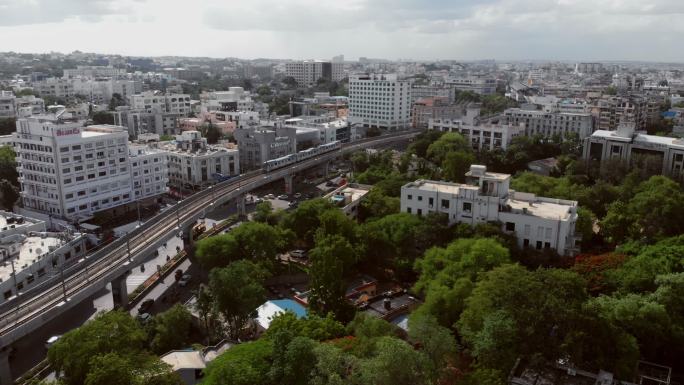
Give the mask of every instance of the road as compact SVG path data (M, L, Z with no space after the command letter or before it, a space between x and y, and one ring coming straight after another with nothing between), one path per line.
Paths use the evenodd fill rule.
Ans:
M102 287L127 269L129 258L138 258L143 251L148 251L151 243L166 236L180 225L182 228L210 210L213 204L232 199L242 193L272 182L285 176L323 163L340 155L339 151L323 154L313 159L308 159L293 165L264 174L260 171L245 174L238 178L220 183L206 190L199 192L180 202L174 207L159 214L126 236L114 242L106 248L90 256L81 263L66 270L64 284L55 279L39 285L22 296L4 303L0 308L0 335L3 346L45 324L44 315L46 311L58 311L63 303L63 297L88 296L98 287ZM374 138L345 145L341 151L348 152L394 141L405 140L415 135L414 132Z

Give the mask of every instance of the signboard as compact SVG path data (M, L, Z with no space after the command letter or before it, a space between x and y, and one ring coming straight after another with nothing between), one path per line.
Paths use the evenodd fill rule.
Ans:
M73 128L69 129L59 129L56 131L56 135L59 136L65 136L76 135L80 134L80 129L78 128Z

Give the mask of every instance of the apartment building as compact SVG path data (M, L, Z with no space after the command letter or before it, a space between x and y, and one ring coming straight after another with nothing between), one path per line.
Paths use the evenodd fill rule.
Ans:
M484 223L500 223L502 230L517 237L519 246L538 250L552 249L561 255L574 256L578 251L578 242L580 238L575 232L578 205L575 201L538 197L533 194L509 190L511 175L489 172L484 165L471 165L470 170L466 175L467 183L461 184L438 181L420 180L406 184L401 189L401 212L423 216L433 212L448 215L449 223L465 223L473 225Z
M411 88L411 103L415 104L418 100L426 98L446 98L449 104L454 103L455 99L455 87L442 84L436 85L421 85L413 84Z
M515 126L522 124L525 126L525 135L532 136L538 134L548 138L558 135L562 137L569 133L575 133L582 139L590 136L593 130L593 119L591 113L583 113L561 112L557 109L548 109L542 110L536 109L536 105L528 108L511 108L504 111L503 116L506 123Z
M447 97L425 97L418 100L412 104L412 111L411 116L413 128L427 128L428 124L431 119L459 119L467 114L467 107L462 104L452 104ZM479 107L476 112L479 116Z
M496 93L496 79L487 76L479 75L472 75L468 76L463 76L450 78L446 80L445 85L452 87L457 91L471 91L481 95L490 95Z
M28 210L71 220L87 219L97 212L112 209L135 201L132 176L131 157L128 146L128 132L124 127L109 125L96 125L83 127L83 123L69 118L68 113L62 111L57 114L41 115L18 120L14 138L23 206ZM161 156L157 163L163 163ZM167 190L158 190L160 194Z
M398 79L397 74L359 74L350 76L349 85L349 112L348 119L350 124L360 124L366 127L374 127L389 130L397 130L409 128L411 124L410 114L411 110L411 81Z
M64 69L63 74L63 78L67 79L80 78L112 77L114 78L124 76L127 74L125 69L121 69L115 68L111 66L77 66L77 69Z
M612 131L600 130L595 131L591 136L585 139L583 155L585 159L595 160L604 164L608 159L620 160L629 164L639 160L638 157L648 157L658 159L662 164L661 173L672 177L678 180L684 180L684 139L649 135L637 132L636 123L625 121L619 125L617 130Z
M85 97L87 101L96 104L108 104L111 100L114 94L120 95L124 101L128 101L131 96L142 91L142 82L135 80L131 80L107 78L75 78L71 80L73 84L74 93Z
M345 76L344 71L344 64L339 62L334 62L318 60L291 61L285 64L285 76L294 78L299 86L310 87L316 85L317 81L322 78L331 81L339 81L343 80Z
M207 144L207 140L197 131L186 131L176 136L176 140L161 147L168 155L169 186L180 191L184 188L200 188L216 182L218 178L240 175L240 158L237 148L228 148L220 146L212 146Z
M223 91L205 92L200 95L201 109L202 112L222 111L226 112L233 111L254 111L254 103L250 92L246 91L241 87L230 87L228 91Z
M33 83L33 90L38 93L41 98L50 97L69 100L75 96L75 93L72 81L68 79L54 78L47 78Z
M657 121L660 113L660 106L658 101L654 98L639 95L621 96L611 96L605 95L597 101L597 107L599 111L598 125L597 130L616 130L623 119L633 121L636 125L636 130L646 130L647 126Z
M442 132L457 132L464 136L471 144L474 150L480 151L485 150L506 149L514 137L525 135L525 129L524 125L496 124L477 124L469 123L465 120L451 119L429 119L428 130L434 130Z
M129 96L129 104L132 109L145 111L149 113L165 113L176 114L184 117L191 113L190 96L187 94L163 94L158 92L148 91L137 94Z
M0 118L12 118L16 116L15 107L15 94L11 91L6 91L0 90Z
M29 116L41 114L45 112L45 103L43 99L31 95L24 96L15 98L15 109L16 117L29 117Z
M280 158L297 152L297 130L295 127L285 126L277 122L272 126L262 126L258 127L254 126L242 129L238 129L234 132L234 136L237 141L239 150L240 164L243 170L251 170L261 168L264 162L274 159Z
M128 144L129 155L131 167L132 187L135 200L143 200L149 198L155 197L161 194L168 192L169 172L169 154L164 150L153 148L143 145Z
M160 135L174 135L180 132L179 114L159 112L156 109L149 112L143 109L133 109L128 106L118 106L115 111L111 112L113 116L115 125L127 127L130 137L136 138L143 133L152 133Z

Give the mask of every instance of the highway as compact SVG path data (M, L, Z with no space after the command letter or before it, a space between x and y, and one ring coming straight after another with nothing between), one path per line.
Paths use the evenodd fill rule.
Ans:
M210 208L246 193L253 189L284 177L328 161L344 153L408 139L416 135L415 131L375 137L343 145L340 150L324 154L266 173L259 170L244 174L236 178L222 182L191 196L172 207L158 214L136 229L102 249L88 256L64 271L64 283L59 275L51 278L19 296L0 305L0 346L6 346L32 330L34 322L49 322L43 314L65 305L65 295L69 300L90 290L94 287L102 287L124 271L135 266L135 256L145 253L158 241L178 232L201 216Z

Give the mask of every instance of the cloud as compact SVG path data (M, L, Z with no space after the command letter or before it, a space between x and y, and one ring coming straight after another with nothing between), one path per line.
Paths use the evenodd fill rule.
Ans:
M0 26L14 26L60 22L70 19L78 19L93 22L101 21L103 16L112 15L124 15L133 13L136 7L145 0L119 0L115 1L97 0L0 0Z

